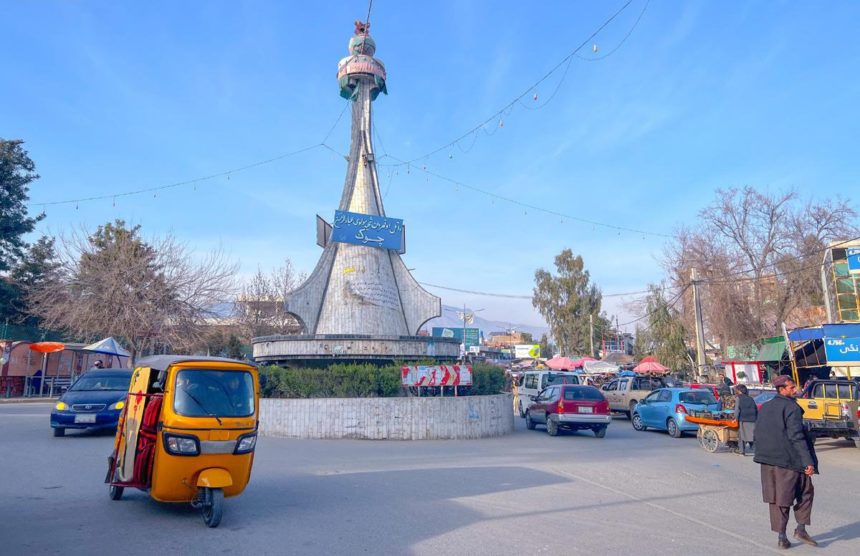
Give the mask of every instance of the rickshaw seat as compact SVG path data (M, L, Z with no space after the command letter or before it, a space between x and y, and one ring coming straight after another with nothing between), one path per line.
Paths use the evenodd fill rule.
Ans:
M151 474L157 436L157 426L163 399L163 394L156 394L151 396L145 408L140 427L134 469L134 481L139 484L149 485L151 480Z
M150 399L145 408L141 424L141 430L153 434L156 432L158 420L163 400L163 394L155 394Z

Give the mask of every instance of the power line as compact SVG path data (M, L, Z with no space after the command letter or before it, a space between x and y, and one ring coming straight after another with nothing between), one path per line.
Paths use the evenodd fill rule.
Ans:
M649 6L651 0L646 0L642 10L632 26L628 32L616 46L609 52L603 55L589 58L581 55L576 55L579 59L590 62L600 61L609 57L619 50L638 26L647 9Z
M585 224L621 231L653 236L669 238L674 237L669 234L656 232L612 224L580 217L545 208L491 192L439 174L430 170L425 166L421 166L420 171L444 181L451 183L457 186L477 192L489 197L520 206L524 208L533 210L561 218L563 220L569 220ZM395 157L391 156L396 160L400 160Z
M422 285L444 290L483 296L491 297L529 300L533 299L533 295L498 293L463 289L423 282L418 282ZM613 297L621 297L635 295L647 294L651 290L641 290L641 291L613 293L609 294L601 294L602 298Z
M665 310L672 309L679 302L683 295L689 288L692 284L686 284L679 292L665 307L660 307L648 312L637 318L627 322L618 324L617 327L627 326L640 321L662 310L667 309Z
M229 177L234 174L272 163L320 148L327 148L332 151L325 143L339 123L350 104L347 100L343 109L321 142L263 160L256 161L246 165L191 179L162 185L139 189L65 200L40 202L31 200L31 205L44 207L58 205L76 204L93 201L119 198L148 193L155 193L159 191L200 183L223 177Z
M426 159L457 144L467 137L483 129L488 124L497 120L545 81L561 67L572 60L580 50L589 43L604 29L631 5L634 0L628 0L574 49L540 78L512 100L483 121L453 140L423 155L392 165L397 166L412 164L418 161ZM634 25L634 29L644 13L644 9ZM551 97L555 96L554 92ZM626 36L622 43L626 40Z

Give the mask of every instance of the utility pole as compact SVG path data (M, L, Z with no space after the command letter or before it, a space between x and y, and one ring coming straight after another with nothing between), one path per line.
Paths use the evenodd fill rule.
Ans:
M590 356L593 357L595 356L593 338L594 340L593 321L593 314L589 315L590 336L589 341L590 339Z
M704 340L704 331L701 305L698 287L700 283L697 277L697 268L691 268L691 282L693 289L693 296L695 316L697 355L697 368L696 373L698 379L704 377L704 371L706 364Z

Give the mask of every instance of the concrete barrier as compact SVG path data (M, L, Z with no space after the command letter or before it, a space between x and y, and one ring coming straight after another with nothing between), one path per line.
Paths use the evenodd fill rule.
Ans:
M261 399L260 404L260 434L264 436L312 439L422 440L431 439L472 439L505 435L513 431L514 420L510 393L490 396L436 397L288 399Z

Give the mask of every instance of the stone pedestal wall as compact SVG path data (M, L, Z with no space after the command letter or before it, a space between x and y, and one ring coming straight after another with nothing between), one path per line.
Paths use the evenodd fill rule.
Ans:
M506 394L488 396L436 397L291 399L261 399L260 404L260 434L264 436L312 439L422 440L439 439L472 439L499 436L511 433L514 425L511 395Z

